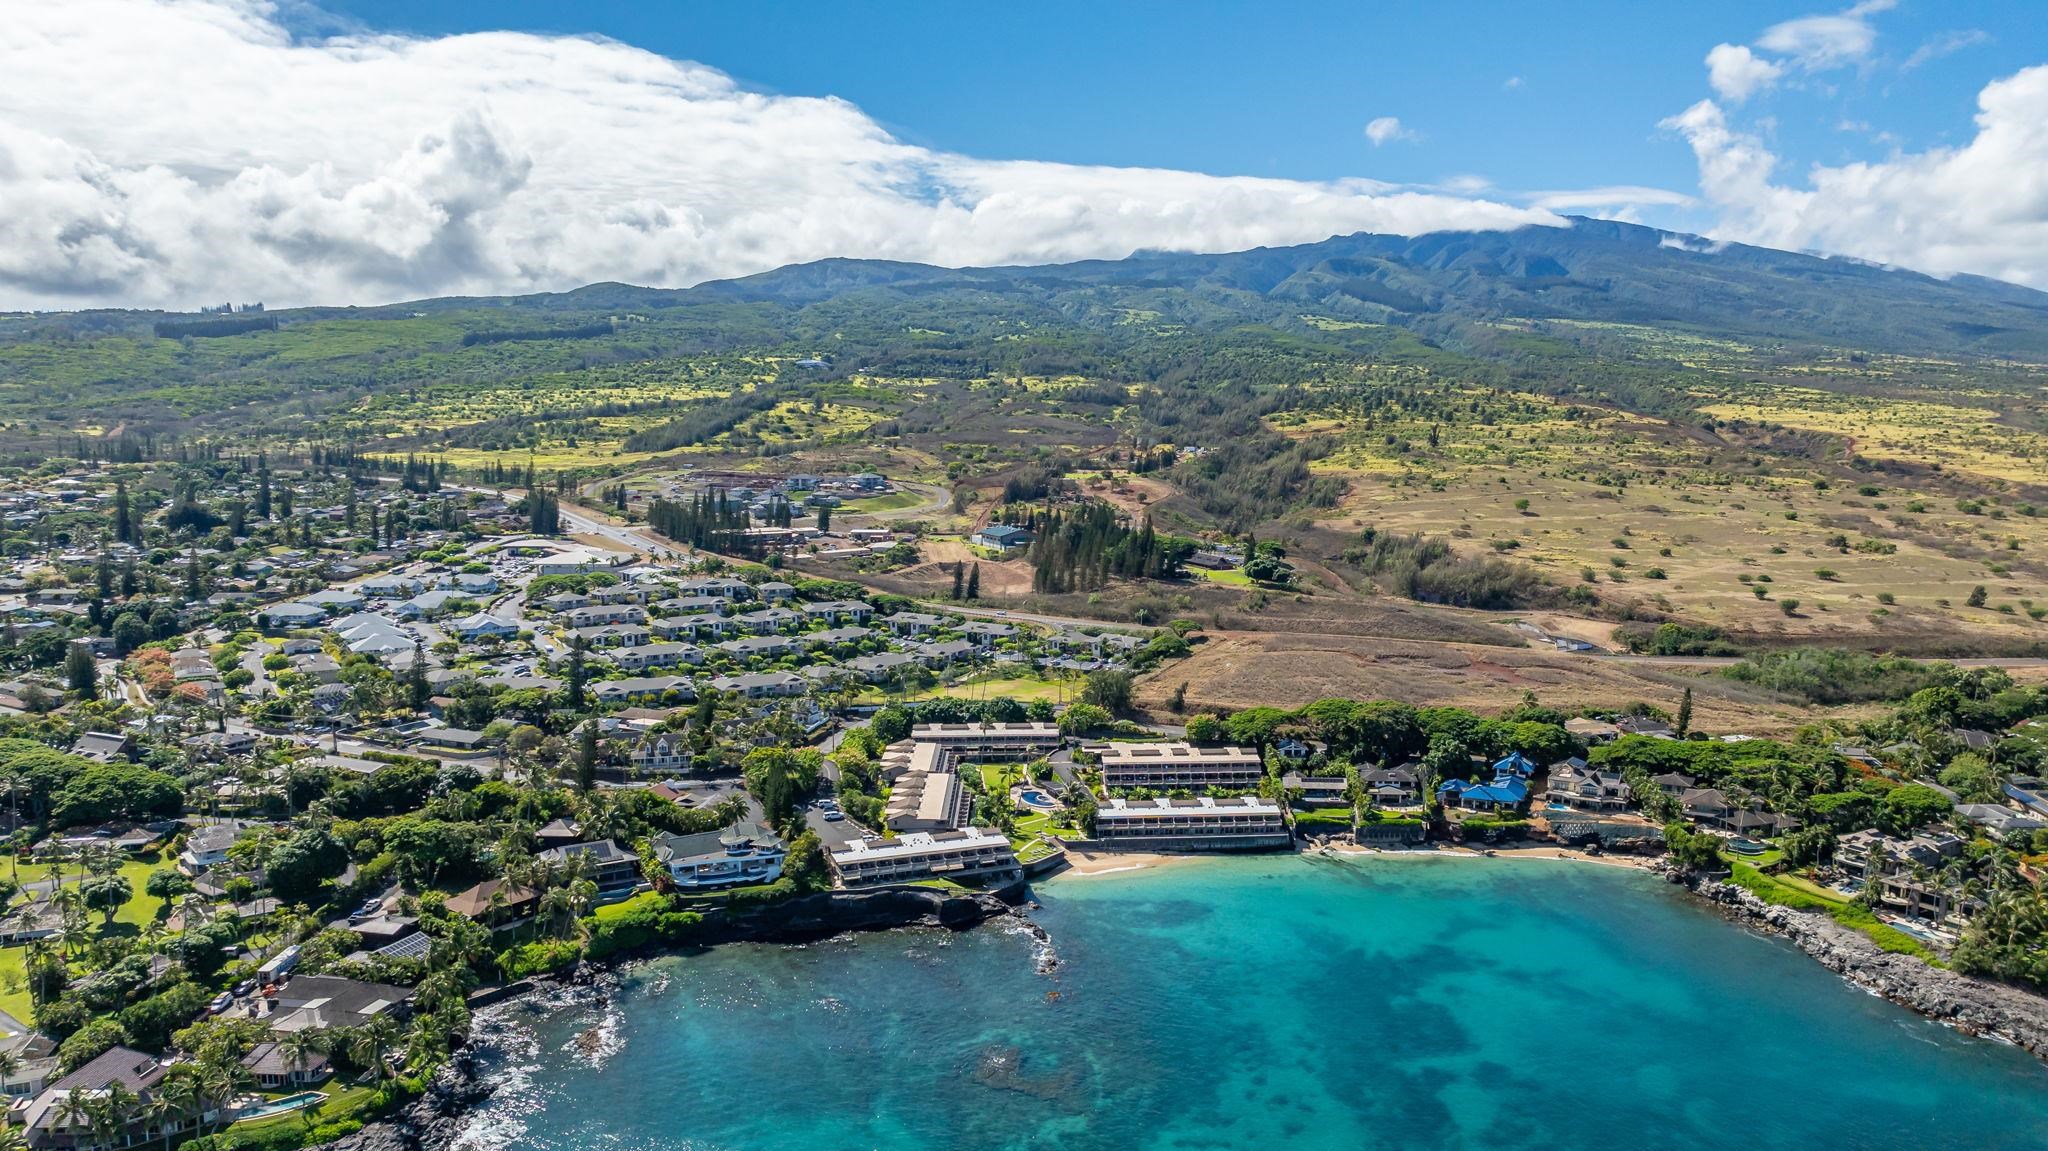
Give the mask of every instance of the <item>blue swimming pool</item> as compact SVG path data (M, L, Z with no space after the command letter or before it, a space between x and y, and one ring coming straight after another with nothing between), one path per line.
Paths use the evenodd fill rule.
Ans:
M269 1117L302 1109L324 1099L324 1095L319 1092L300 1092L242 1110L236 1118L237 1122Z

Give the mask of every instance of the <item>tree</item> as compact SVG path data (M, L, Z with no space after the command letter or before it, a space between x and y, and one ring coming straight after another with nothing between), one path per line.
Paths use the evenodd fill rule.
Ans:
M572 640L568 669L568 678L566 688L566 705L572 712L581 712L585 706L586 654L586 642L580 635Z
M1203 713L1189 717L1184 728L1189 741L1198 744L1208 744L1221 742L1228 735L1223 721L1213 714Z
M273 892L278 898L287 902L317 902L322 883L341 874L348 864L348 852L323 826L301 828L271 850L266 865Z
M1133 677L1128 671L1106 669L1090 673L1083 688L1082 700L1115 715L1125 713L1131 707L1134 691Z
M1693 714L1693 690L1690 685L1684 688L1674 724L1674 732L1681 737L1687 734L1690 728Z
M965 566L964 562L956 562L953 567L952 574L952 588L950 598L955 601L963 600L964 596L964 584Z
M396 1020L390 1014L380 1014L372 1017L368 1023L349 1032L347 1039L348 1052L351 1058L371 1070L374 1081L380 1085L389 1072L385 1057L388 1050L400 1041L402 1033Z
M977 562L972 565L966 587L966 599L971 601L979 599L980 586L979 563Z
M1952 810L1953 802L1939 791L1921 784L1906 784L1892 790L1885 795L1880 804L1882 819L1888 830L1899 835L1906 835L1920 827L1946 816Z
M1973 608L1981 608L1985 606L1988 598L1987 588L1983 585L1975 585L1966 599L1966 605Z
M105 926L112 927L116 913L135 895L132 883L126 876L117 873L96 876L86 881L82 886L81 891L87 907L103 914Z
M67 647L63 665L63 676L66 688L80 700L91 700L98 697L98 680L97 667L90 651L82 644L73 643Z
M596 769L599 756L597 722L591 719L578 728L578 742L576 755L577 783L579 790L587 794L594 789L596 781Z
M1721 840L1710 833L1694 831L1681 822L1675 821L1665 826L1664 834L1667 852L1672 862L1684 870L1694 872L1716 872L1722 869Z
M416 638L411 666L407 670L406 682L409 707L416 712L424 710L432 696L431 686L426 669L427 661L422 640Z
M128 655L150 639L148 624L134 611L124 611L114 619L110 633L118 655Z

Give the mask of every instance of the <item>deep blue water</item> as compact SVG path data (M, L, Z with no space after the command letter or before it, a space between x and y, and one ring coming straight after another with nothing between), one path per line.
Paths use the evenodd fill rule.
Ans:
M799 948L736 946L634 966L610 995L521 1002L487 1015L480 1025L502 1091L475 1115L466 1144L480 1151L580 1148L807 1151L1360 1149L1815 1148L2048 1149L2048 1072L2019 1050L1958 1035L1849 987L1786 945L1738 930L1643 873L1562 862L1264 857L1208 860L1104 877L1055 879L1038 890L1061 964L1054 976L1036 974L1033 939L1011 930L885 932Z

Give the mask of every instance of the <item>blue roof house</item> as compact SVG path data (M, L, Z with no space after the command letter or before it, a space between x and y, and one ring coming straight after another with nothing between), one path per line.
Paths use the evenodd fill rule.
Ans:
M1508 773L1485 784L1452 778L1439 786L1437 793L1439 800L1448 806L1455 806L1463 809L1489 812L1518 809L1528 800L1529 792L1525 781Z
M1496 777L1511 775L1525 779L1534 774L1538 766L1519 751L1514 751L1492 764Z

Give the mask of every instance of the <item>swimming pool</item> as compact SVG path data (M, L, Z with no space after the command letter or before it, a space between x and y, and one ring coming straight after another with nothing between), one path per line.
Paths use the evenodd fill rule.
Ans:
M269 1117L305 1108L326 1097L320 1092L300 1092L242 1110L234 1121L239 1122Z

